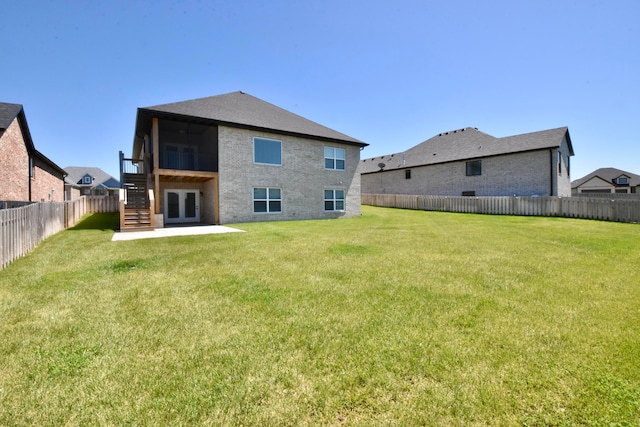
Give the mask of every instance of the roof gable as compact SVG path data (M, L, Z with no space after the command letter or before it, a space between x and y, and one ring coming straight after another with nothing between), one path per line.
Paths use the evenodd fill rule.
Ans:
M0 103L0 132L6 130L17 116L23 111L23 106L20 104Z
M596 175L590 178L578 186L582 186L591 188L612 187L614 186L611 182L604 179Z
M235 127L245 127L270 131L277 133L285 133L337 141L365 146L368 144L288 111L243 92L239 91L226 94L142 108L138 109L138 121L142 120L141 115L147 115L155 113L202 119L224 125Z
M0 101L0 137L9 126L10 126L14 119L17 119L21 130L23 139L26 145L27 151L32 158L35 158L46 164L59 173L64 176L64 170L57 165L43 154L37 150L36 150L31 136L23 106L21 104L1 103Z
M571 186L573 188L578 188L594 177L598 177L611 185L615 185L617 178L622 177L628 177L629 181L628 186L640 186L640 176L629 172L614 168L600 168L583 177L576 180L572 181Z
M67 174L65 179L65 183L74 186L84 186L95 187L102 185L108 188L120 188L120 182L99 168L95 167L67 167L64 169ZM92 182L89 184L85 184L82 179L86 176L92 177Z

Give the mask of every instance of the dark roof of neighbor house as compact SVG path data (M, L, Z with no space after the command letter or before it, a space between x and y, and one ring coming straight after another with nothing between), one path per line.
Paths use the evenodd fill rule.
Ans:
M497 138L482 132L476 128L468 127L462 129L441 133L403 152L361 160L359 167L360 173L371 173L386 170L400 169L444 163L455 161L468 160L507 154L545 149L558 147L566 137L570 155L574 155L568 128L564 127L512 136Z
M68 175L65 179L65 184L78 187L100 188L115 189L120 188L120 182L115 178L111 176L98 167L74 167L70 166L65 168L64 168ZM88 185L82 183L83 177L88 174L93 178L93 182Z
M614 168L609 167L607 168L600 168L581 178L575 180L571 182L571 187L576 188L580 186L595 177L597 177L609 183L613 186L616 186L613 180L621 176L629 176L629 186L640 186L640 176L629 172Z
M324 126L281 108L241 91L237 91L232 93L148 107L138 109L138 115L136 123L136 139L141 138L148 128L151 118L163 112L165 116L186 119L199 119L221 125L282 133L364 146L369 145L359 140Z
M32 156L37 158L44 163L48 165L62 175L65 176L65 171L36 149L31 136L23 106L20 104L4 103L0 102L0 138L11 124L16 117L20 126L28 153Z

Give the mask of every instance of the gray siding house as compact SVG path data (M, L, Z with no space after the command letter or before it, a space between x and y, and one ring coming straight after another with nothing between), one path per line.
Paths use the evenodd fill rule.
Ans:
M361 191L367 194L395 194L461 196L571 196L570 159L574 154L568 128L564 127L519 135L498 138L469 127L462 129L441 133L403 152L361 160L358 170L361 174Z
M356 173L360 158L360 149L368 144L239 91L222 95L138 109L131 160L120 157L123 187L129 193L125 207L138 225L153 226L144 222L145 201L155 218L155 225L192 222L214 224L261 221L334 218L360 215L360 175ZM153 198L136 204L136 194L148 194ZM123 217L121 228L128 228ZM144 183L138 178L144 176Z
M120 187L120 182L115 178L111 176L98 167L79 167L69 166L64 168L67 175L65 178L65 200L72 200L83 195L103 196L112 195L118 195Z
M640 176L629 172L614 168L601 168L583 177L572 182L572 190L573 194L589 194L600 193L609 194L613 193L620 194L640 194Z

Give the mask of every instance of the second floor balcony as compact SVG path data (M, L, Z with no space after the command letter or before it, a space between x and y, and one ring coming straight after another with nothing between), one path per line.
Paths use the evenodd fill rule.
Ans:
M215 172L217 171L217 163L211 154L199 153L193 148L185 147L181 149L168 149L162 150L160 154L159 165L161 169L184 170L192 171Z

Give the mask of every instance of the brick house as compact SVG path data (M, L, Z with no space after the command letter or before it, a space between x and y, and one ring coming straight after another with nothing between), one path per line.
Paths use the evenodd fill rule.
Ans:
M360 176L356 171L360 158L360 150L366 143L316 123L245 93L238 92L138 109L131 161L121 156L121 180L126 191L126 207L131 225L151 226L146 215L154 216L156 227L161 224L197 222L211 224L263 221L349 217L360 215ZM121 229L128 229L127 220L122 217ZM146 213L147 205L152 212Z
M19 104L0 103L0 200L7 201L20 201L43 202L53 201L61 203L64 199L64 181L65 171L41 153L35 149L28 126L23 106Z
M570 157L574 155L568 127L547 130L500 138L493 137L474 128L467 128L439 134L403 152L361 160L358 170L361 174L361 184L362 194L400 194L454 196L571 196Z

